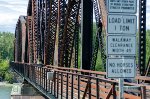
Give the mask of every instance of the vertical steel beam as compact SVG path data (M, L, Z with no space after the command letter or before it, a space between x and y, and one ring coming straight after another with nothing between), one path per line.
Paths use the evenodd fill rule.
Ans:
M59 0L58 3L58 17L59 15L58 19L59 23L58 21L59 30L58 37L59 38L58 45L58 49L59 47L58 52L58 58L59 56L58 61L58 66L63 66L62 62L63 58L63 55L60 54L63 53L63 48L62 50L63 45L62 47L63 39L63 35L65 23L65 14L66 10L65 10L67 6L65 5L67 5L65 0Z
M32 19L33 23L33 41L34 55L34 63L37 63L38 59L37 61L38 57L38 53L37 55L38 51L38 24L37 19L38 21L38 17L37 13L38 15L37 10L37 0L32 0L32 11L33 21Z
M33 46L33 34L32 27L33 29L32 24L32 16L27 16L27 24L28 38L28 59L29 63L33 63L34 59Z
M139 63L140 73L143 77L145 74L145 69L146 63L145 65L146 59L146 0L139 0Z
M79 50L78 52L79 48L79 23L77 23L76 27L75 31L76 29L75 34L75 42L74 40L75 48L75 68L78 68L78 54Z
M93 20L93 2L90 0L82 0L82 5L81 10L82 8L82 12L81 19L82 17L81 25L82 41L82 52L81 56L82 54L81 58L82 56L81 60L82 58L81 63L81 68L83 69L90 70L91 65L92 51L92 36Z

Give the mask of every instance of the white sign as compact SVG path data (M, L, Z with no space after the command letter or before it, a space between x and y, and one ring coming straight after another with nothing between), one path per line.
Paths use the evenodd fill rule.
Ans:
M134 36L128 36L121 35L117 36L107 36L107 55L123 55L121 56L125 55L128 56L126 55L131 56L135 56L136 52L136 37Z
M137 17L134 15L115 15L117 14L113 15L109 14L107 17L107 33L110 34L134 34L135 36L137 29Z
M122 58L108 58L107 61L106 65L107 69L107 77L110 78L134 78L135 76L135 70L136 72L135 65L136 67L135 62L135 58L127 58L129 59L125 58L120 59Z
M108 12L111 13L131 13L135 14L137 10L137 0L108 0Z

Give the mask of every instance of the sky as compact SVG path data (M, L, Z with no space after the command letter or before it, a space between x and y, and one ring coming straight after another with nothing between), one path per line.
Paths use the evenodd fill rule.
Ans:
M15 31L15 29L16 23L20 15L26 15L28 0L0 0L0 32L6 31L14 33ZM146 18L147 22L147 29L150 29L150 21L149 23L150 19L150 2L147 1L147 20Z
M6 31L14 33L15 31L15 27L18 19L20 15L26 15L28 0L0 0L0 32L4 31L8 32Z

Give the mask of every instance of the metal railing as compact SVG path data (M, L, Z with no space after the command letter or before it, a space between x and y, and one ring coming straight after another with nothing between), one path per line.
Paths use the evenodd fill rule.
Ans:
M33 64L17 63L11 62L11 65L13 69L23 77L36 88L40 91L47 97L54 96L55 98L68 99L75 99L73 98L80 99L101 99L99 98L106 99L116 99L119 93L119 91L115 88L118 86L118 82L114 80L106 79L105 77L105 73L89 71L85 70L73 69L56 67L52 66L45 66L43 67L37 64ZM138 86L139 88L139 90L132 93L125 92L124 94L125 98L132 99L146 99L146 95L145 86ZM54 79L52 80L48 80L47 77L47 72L50 72L52 69L54 72Z

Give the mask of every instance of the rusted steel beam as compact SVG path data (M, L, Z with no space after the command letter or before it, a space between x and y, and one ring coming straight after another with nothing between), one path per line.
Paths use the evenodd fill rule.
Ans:
M62 45L63 41L62 43L63 37L64 28L65 22L65 16L67 5L65 0L59 0L58 3L58 24L59 30L58 39L59 37L58 44L58 66L63 66L62 64L63 56L63 52L64 54L62 47Z
M33 47L33 37L32 24L32 16L27 16L27 25L28 39L28 59L29 63L33 63L34 62L34 58Z
M48 18L47 17L48 22L47 26L48 24L48 30L47 30L48 32L46 37L46 41L44 42L48 42L46 44L45 53L46 51L45 58L45 64L48 65L53 65L54 58L55 44L56 37L57 25L57 20L58 16L57 18L58 12L58 0L54 0L49 2L50 4L48 11L49 11L49 16L47 16Z
M39 5L40 8L39 15L40 13L39 18L39 22L40 28L39 26L40 32L40 36L41 34L40 39L40 44L41 50L40 48L41 54L41 61L44 65L45 56L45 52L46 40L45 42L46 38L45 40L46 36L47 33L49 28L46 27L48 27L47 23L48 25L47 19L46 19L48 15L46 15L50 12L46 10L48 9L46 8L48 5L46 7L46 0L41 0L40 0L40 4ZM50 0L47 0L48 1Z
M25 62L25 57L26 45L25 47L26 43L26 17L24 16L20 16L19 19L21 24L20 25L21 29L20 33L21 31L21 39L22 37L21 45L21 49L22 47L21 52L22 50L21 57L22 55L21 60L22 58L21 62Z
M37 63L43 63L42 60L42 50L41 43L42 33L41 35L42 32L40 30L40 23L41 19L40 21L41 16L41 12L42 0L37 0L36 3L37 7L36 5L36 14L37 12L36 16L37 18L36 19L37 31L36 29L37 35Z
M107 27L107 16L106 18L107 14L106 2L105 4L106 0L98 0L99 4L98 2L99 6L99 7L102 19L102 23L105 30L104 32L106 32L106 27L107 29L106 25Z
M14 57L15 62L18 62L18 44L19 46L18 41L18 36L19 38L18 33L18 20L17 22L15 32L15 46L14 44L15 50L15 59Z
M16 59L14 59L18 62L21 62L22 58L21 60L22 56L22 44L21 46L22 42L22 36L21 27L21 23L19 19L18 20L18 21L16 25L16 32L15 30L16 40L15 38L16 42L16 45L15 43L16 49Z
M72 54L73 52L74 38L76 30L76 26L78 21L79 10L80 6L80 0L77 1L73 0L74 1L69 0L67 6L65 21L64 29L63 33L62 40L60 55L59 58L60 56L60 64L58 65L66 67L70 67L71 63Z
M110 99L111 95L112 95L113 87L111 88L110 89L106 97L106 99Z
M38 49L39 51L38 46L38 24L37 20L38 22L37 8L37 0L32 0L32 14L33 20L32 18L33 24L33 42L34 56L34 63L37 63L38 59Z

